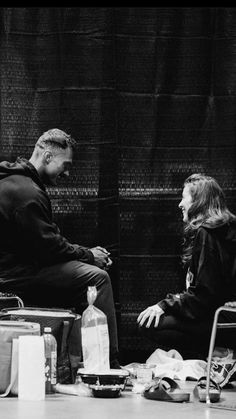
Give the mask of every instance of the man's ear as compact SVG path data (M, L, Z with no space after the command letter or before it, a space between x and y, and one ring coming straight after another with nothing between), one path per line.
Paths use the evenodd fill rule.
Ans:
M49 164L52 158L52 153L48 150L47 149L44 153L44 160L46 164Z

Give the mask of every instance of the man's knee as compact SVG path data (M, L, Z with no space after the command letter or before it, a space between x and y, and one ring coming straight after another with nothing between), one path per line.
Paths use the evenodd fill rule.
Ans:
M95 281L97 286L107 284L108 286L111 282L110 277L107 271L103 270L99 268L97 268L96 280Z

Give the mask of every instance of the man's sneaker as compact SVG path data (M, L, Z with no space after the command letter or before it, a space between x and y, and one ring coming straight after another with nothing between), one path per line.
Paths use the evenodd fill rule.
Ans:
M229 381L232 376L236 371L236 360L234 360L230 362L229 361L224 363L222 362L212 362L210 374L210 376L214 381L218 383L218 384L222 389Z
M230 363L235 361L234 351L232 349L226 348L215 348L212 357L212 361L218 363ZM225 352L227 351L227 353L225 356ZM223 355L224 353L224 357Z

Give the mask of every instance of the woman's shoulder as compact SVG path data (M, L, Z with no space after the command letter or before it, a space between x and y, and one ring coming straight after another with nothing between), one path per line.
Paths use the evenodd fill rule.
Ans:
M201 247L206 246L204 247L208 247L215 248L216 241L218 240L218 229L212 228L206 227L208 226L201 225L198 229L196 234L195 241L195 245Z
M211 242L214 241L227 241L229 240L236 241L236 218L234 219L232 218L231 220L218 226L211 227L204 225L200 226L198 229L196 236L199 240L205 241L207 240Z
M213 229L211 229L205 226L201 225L198 229L196 233L196 242L200 242L198 241L204 242L208 239L207 238L211 237L215 234L211 234L213 233Z

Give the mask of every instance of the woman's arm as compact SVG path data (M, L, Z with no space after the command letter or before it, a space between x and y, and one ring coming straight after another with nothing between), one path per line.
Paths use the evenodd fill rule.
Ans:
M222 265L220 256L216 241L212 234L206 228L200 228L197 234L193 249L192 262L190 268L193 275L193 280L187 291L177 294L168 294L166 298L159 302L158 305L166 312L192 319L201 319L206 316L213 315L217 307L223 303L225 294L224 289L225 288L224 279L222 271Z

